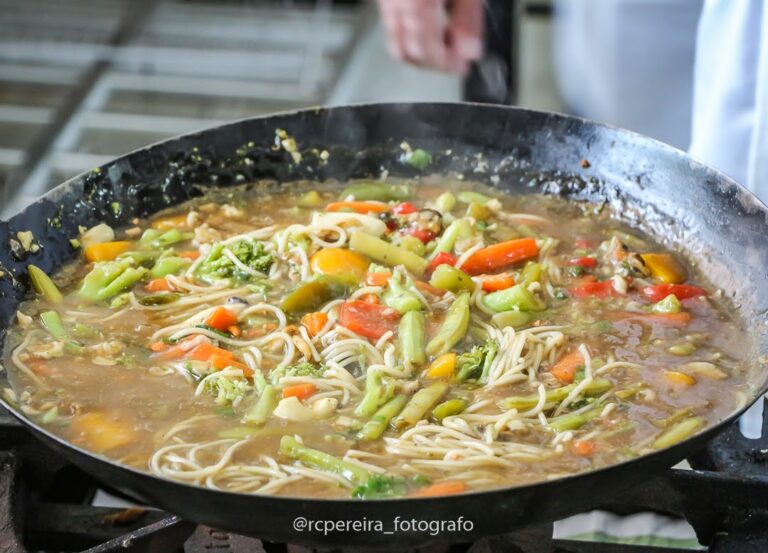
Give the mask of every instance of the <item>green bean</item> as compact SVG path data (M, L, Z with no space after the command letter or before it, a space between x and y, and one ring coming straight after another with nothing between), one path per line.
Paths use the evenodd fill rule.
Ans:
M344 295L353 283L350 278L337 275L317 275L314 279L304 282L287 294L282 302L281 307L285 312L292 313L309 311L331 300Z
M378 439L384 432L392 419L400 413L408 401L408 396L401 394L394 397L377 410L370 420L366 422L358 434L358 438L362 440L370 441Z
M367 182L352 185L343 190L339 198L343 200L351 196L356 200L369 201L404 201L410 199L411 195L411 190L409 186L404 185Z
M303 194L298 198L297 203L298 206L304 208L311 208L318 207L322 202L322 198L320 194L315 190L311 190Z
M278 404L279 399L277 389L271 385L265 385L259 398L246 412L243 417L242 422L249 425L258 426L265 424Z
M349 243L349 248L363 254L380 263L390 266L402 265L409 271L417 276L422 275L426 270L428 263L425 259L405 249L396 246L385 241L360 231L352 233Z
M422 311L409 311L403 315L400 321L398 336L403 357L406 363L414 365L420 365L426 362L425 319Z
M466 216L471 217L478 221L483 221L489 218L492 214L491 210L484 205L476 202L471 202L468 206L466 213Z
M455 206L457 201L455 196L450 192L443 192L435 201L435 207L444 215L452 211Z
M369 369L366 378L365 390L363 398L356 408L354 412L356 416L363 417L369 417L383 404L391 398L394 392L394 387L390 381L385 384L381 371L377 369Z
M470 318L470 294L466 292L462 292L454 301L448 310L443 321L434 337L429 342L426 349L426 353L431 356L438 356L448 352L456 344L463 339L468 327Z
M546 308L546 304L521 284L516 285L506 289L491 293L486 295L483 300L486 306L496 312L501 312L513 310L526 311L537 311Z
M370 472L355 464L349 463L325 452L307 447L300 443L293 437L285 434L281 439L279 450L281 454L298 461L309 467L334 473L342 476L351 482L356 485L363 485L371 476Z
M30 264L28 267L28 274L31 282L36 292L44 297L48 301L54 304L59 304L63 301L63 297L59 289L49 276L41 269L34 265Z
M384 304L395 309L401 313L405 313L416 310L420 310L423 308L421 297L416 291L411 279L405 275L401 268L397 266L388 282L388 286L382 296L382 300Z
M548 427L556 432L563 432L569 430L576 430L595 418L597 418L602 410L602 405L599 408L591 409L585 412L579 413L570 413L553 418L548 421Z
M692 417L677 423L673 426L661 433L652 444L653 449L662 449L673 445L686 439L698 431L705 423L704 419L700 417Z
M516 310L512 310L494 314L491 318L492 323L499 328L504 328L509 327L518 328L523 327L529 324L533 318L532 313Z
M432 410L432 417L440 423L446 417L459 414L465 410L468 404L465 400L458 398L453 398L439 404Z
M459 201L467 204L476 203L483 205L489 202L492 198L486 195L477 192L471 191L462 191L457 194L457 198Z
M434 271L429 282L434 287L453 292L458 292L464 290L469 292L473 292L475 288L475 284L469 275L459 269L447 264L440 264Z
M63 325L62 321L58 312L50 310L52 311L46 311L40 314L41 320L46 330L57 340L62 340L67 337L67 333Z
M192 261L189 259L172 256L159 258L150 271L151 276L154 278L161 278L171 274L176 274L189 267Z
M431 410L448 389L449 385L444 382L436 382L425 388L421 389L413 395L397 417L393 421L394 427L399 430L415 425L420 420L424 418L427 412Z
M526 396L514 396L503 399L497 404L503 409L530 409L538 404L539 398L539 394L531 394ZM558 403L567 397L568 394L579 384L576 383L553 389L546 391L546 405ZM587 396L593 396L600 395L609 390L612 386L611 382L606 379L597 379L592 381L583 389L583 394Z
M465 219L457 219L450 224L436 241L436 245L429 257L430 260L437 256L440 252L446 252L451 253L457 240L471 237L473 233L470 223Z
M519 284L521 284L527 289L528 286L534 282L540 282L542 271L543 273L543 267L541 263L529 261L524 267L521 272Z

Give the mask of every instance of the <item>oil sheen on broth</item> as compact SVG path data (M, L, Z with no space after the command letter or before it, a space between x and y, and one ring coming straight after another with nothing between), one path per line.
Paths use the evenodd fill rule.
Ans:
M13 387L4 393L33 418L75 445L169 479L247 493L319 497L432 496L525 483L591 470L669 446L724 418L745 399L745 336L714 290L682 260L595 205L533 195L512 197L465 183L431 180L417 186L408 182L301 183L278 190L261 185L218 191L118 231L101 224L84 232L75 242L82 254L51 279L31 268L38 291L20 306L17 323L10 329L4 354Z

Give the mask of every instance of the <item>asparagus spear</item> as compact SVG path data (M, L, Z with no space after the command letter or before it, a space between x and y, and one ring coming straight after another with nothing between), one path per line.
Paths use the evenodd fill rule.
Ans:
M439 422L449 416L457 415L465 410L467 406L467 402L465 400L458 398L453 398L439 404L433 409L432 414L433 418Z
M374 369L369 369L366 378L365 392L363 398L355 410L355 415L362 417L369 417L375 412L377 408L391 398L395 388L390 384L385 384L381 371Z
M378 439L381 436L392 419L400 413L408 401L407 395L400 394L390 400L375 412L371 420L367 421L357 436L363 440L369 441Z
M380 263L390 266L402 265L409 271L418 276L422 275L426 270L428 263L425 259L419 256L414 253L363 232L360 231L352 233L349 243L349 248L363 254Z
M654 449L662 449L673 445L689 437L698 431L705 423L704 419L700 417L692 417L679 422L660 434L652 444Z
M421 311L409 311L402 316L399 325L399 340L404 360L414 365L420 365L426 362L425 341L425 321L424 316Z
M448 310L446 315L436 334L429 342L426 349L426 353L431 356L438 356L446 353L463 338L466 333L469 324L470 314L470 307L469 305L470 297L469 293L464 292L459 295Z
M243 423L256 426L265 424L277 405L279 400L276 388L271 385L265 385L261 394L258 400L245 414L242 420Z
M410 400L393 422L394 426L399 430L413 425L420 420L424 418L427 412L435 405L448 389L449 385L444 382L436 382L427 387L420 390L412 396Z
M354 484L359 486L367 482L371 475L367 470L361 467L345 461L322 451L307 447L300 443L292 436L286 435L281 438L279 450L281 454L299 461L309 467L338 474L347 479Z
M525 396L513 396L503 399L499 402L499 406L503 409L529 409L535 406L539 400L538 393ZM550 404L557 403L563 400L578 384L574 383L558 388L546 391L546 404ZM583 391L584 395L591 396L599 395L607 391L611 388L611 382L606 379L597 379L590 382Z

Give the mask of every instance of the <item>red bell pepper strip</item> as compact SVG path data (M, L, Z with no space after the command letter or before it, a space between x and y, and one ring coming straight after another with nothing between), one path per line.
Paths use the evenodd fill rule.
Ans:
M595 268L598 264L597 258L591 257L579 257L581 258L576 258L566 261L566 265L571 266L576 266L584 268Z
M446 252L440 252L432 259L427 268L427 274L431 274L437 267L443 264L447 264L454 267L458 259L456 255Z
M407 215L415 212L418 210L415 205L409 202L403 202L396 205L392 208L392 212L397 215Z
M339 324L356 333L371 339L377 340L388 331L395 329L400 315L396 310L379 304L374 304L358 300L348 300L341 305L339 312Z
M607 281L588 282L569 288L567 293L572 297L582 299L580 298L597 297L602 298L618 296L618 292L614 288L612 280L605 280Z
M669 295L675 295L678 300L683 300L708 295L707 291L700 287L692 285L676 284L666 284L647 286L642 289L643 295L647 297L650 301L655 302L661 301Z

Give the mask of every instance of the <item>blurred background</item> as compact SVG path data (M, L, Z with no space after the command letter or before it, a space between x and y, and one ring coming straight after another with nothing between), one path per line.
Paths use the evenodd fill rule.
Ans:
M388 57L374 3L259 1L0 0L0 179L4 213L12 212L21 204L71 176L97 166L118 155L168 137L231 120L313 105L369 101L425 100L459 100L460 78L414 69Z
M653 122L653 115L640 110L627 120L607 95L585 94L613 73L624 70L629 93L646 94L642 68L630 68L620 59L598 59L572 50L566 41L586 39L608 53L621 54L611 47L612 35L597 37L591 27L615 11L611 1L590 0L588 9L564 19L554 15L568 12L568 2L522 0L495 2L486 27L486 53L466 77L417 68L390 57L374 1L209 0L0 0L0 199L4 216L63 180L140 146L229 120L314 105L377 101L454 101L465 99L515 104L540 109L575 112L651 134L681 147L687 146L689 104L678 117L662 114L671 131ZM676 72L668 95L690 96L692 45L700 3L695 0L664 0L664 19L679 42L691 41L687 71ZM580 101L581 97L600 98L595 106ZM639 48L653 49L645 40Z

